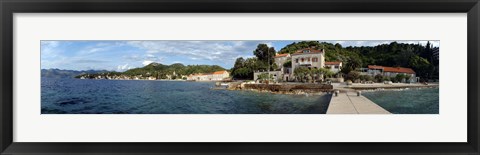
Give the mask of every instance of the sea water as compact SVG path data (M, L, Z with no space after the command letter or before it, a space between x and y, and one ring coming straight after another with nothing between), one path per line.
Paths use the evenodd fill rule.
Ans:
M212 82L159 81L133 80L117 80L65 79L41 78L41 113L44 114L324 114L327 110L331 95L289 95L265 93L246 91L216 90L210 89L216 85Z
M415 88L396 90L369 91L362 93L363 95L383 108L388 111L395 114L439 114L439 88L437 87L435 88Z

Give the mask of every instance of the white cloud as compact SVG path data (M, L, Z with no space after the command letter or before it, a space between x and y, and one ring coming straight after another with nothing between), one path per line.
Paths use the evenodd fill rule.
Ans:
M264 43L270 46L274 45L272 42L258 41L130 41L126 43L144 50L147 56L157 55L161 55L167 57L179 57L188 58L192 60L196 60L200 61L204 60L209 61L214 61L220 63L226 64L233 63L234 59L229 58L235 58L240 55L252 55L252 52L256 47L259 43ZM147 58L146 60L152 61L152 59Z
M124 65L121 65L117 66L117 71L124 71L131 68L128 63Z
M145 66L154 62L155 61L145 60L141 63Z
M81 54L91 54L99 52L108 51L109 51L117 47L123 46L127 44L117 41L113 42L109 41L111 42L100 42L93 45L92 45L85 47L84 48L80 53Z

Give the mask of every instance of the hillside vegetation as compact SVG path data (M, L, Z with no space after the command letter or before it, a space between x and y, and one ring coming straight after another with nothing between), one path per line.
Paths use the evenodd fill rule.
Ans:
M345 75L359 68L364 68L370 65L377 65L395 67L403 67L412 68L417 74L417 76L424 80L431 79L438 79L439 75L439 60L435 57L434 52L439 50L438 47L433 47L429 42L427 45L415 44L409 44L393 42L387 44L383 44L375 46L348 47L344 47L340 44L334 44L325 42L313 41L302 41L300 42L295 42L284 47L277 52L278 54L289 53L293 53L301 49L312 47L319 49L325 49L325 61L342 61L344 66L341 73ZM232 69L232 75L236 78L246 78L250 79L253 78L253 72L259 70L268 70L268 63L270 63L270 69L277 69L282 66L275 66L273 63L273 55L266 52L260 53L257 51L268 51L265 49L270 49L269 52L275 51L276 50L264 44L260 44L255 51L252 51L257 57L245 59L241 57L237 59L233 68ZM268 57L270 60L267 62Z
M115 76L130 77L128 78L135 77L154 77L158 79L166 79L170 77L170 79L174 79L181 78L182 75L187 76L191 74L200 73L211 73L217 71L225 70L224 68L217 65L188 65L186 66L182 64L177 63L170 65L166 65L159 63L152 63L143 67L131 69L123 72L108 72L96 74L81 74L75 77L78 78L82 77L89 78L94 78L100 76Z

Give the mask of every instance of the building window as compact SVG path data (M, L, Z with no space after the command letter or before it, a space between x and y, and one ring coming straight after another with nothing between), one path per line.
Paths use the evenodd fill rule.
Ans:
M340 66L335 66L336 69L340 68L338 67Z
M295 59L295 62L298 63L300 61L297 59Z
M306 61L310 61L310 57L306 59L308 60Z
M301 58L301 62L304 62L304 58Z
M312 57L312 62L318 62L318 58L314 57L313 59Z

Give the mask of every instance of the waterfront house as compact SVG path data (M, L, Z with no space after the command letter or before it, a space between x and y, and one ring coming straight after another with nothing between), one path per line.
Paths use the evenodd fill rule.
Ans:
M224 70L222 71L217 71L212 74L212 76L211 80L214 81L219 81L224 80L224 79L229 77L230 76L228 72Z
M334 73L339 73L337 72L341 71L343 63L341 62L325 62L325 68L326 68L333 72Z
M229 77L230 75L228 71L222 70L224 71L217 71L213 73L206 74L204 73L192 74L187 77L187 80L198 81L220 81L225 79Z
M273 74L275 80L278 81L278 79L282 79L284 81L288 81L290 77L291 71L291 66L289 67L285 67L284 64L289 61L291 62L291 55L287 53L283 54L278 54L274 57L275 61L276 66L277 64L278 69L270 74ZM255 80L257 79L256 77L261 73L254 73L254 78Z
M276 66L277 64L278 69L274 71L254 71L254 80L257 80L258 75L263 74L272 74L275 81L280 81L280 79L283 81L292 81L295 79L294 72L295 68L302 66L312 69L325 68L325 53L324 49L318 49L315 47L311 47L309 48L305 48L297 51L291 54L277 54L274 58ZM291 67L286 67L282 65L290 60L291 62Z
M373 77L380 74L380 75L388 77L394 77L398 74L408 75L410 78L402 82L417 82L418 80L417 76L416 78L416 73L411 68L397 67L391 67L372 65L368 65L368 68L362 70L363 72L361 73L369 75Z
M317 49L314 47L309 47L311 48L307 48L299 50L292 54L291 53L292 61L292 67L290 75L290 79L294 79L294 72L296 68L301 66L306 67L310 69L314 69L323 68L325 67L325 53L324 49Z
M289 60L291 60L291 58L290 54L286 53L284 54L277 54L274 58L275 61L274 61L278 68L282 68L284 64L285 63Z

